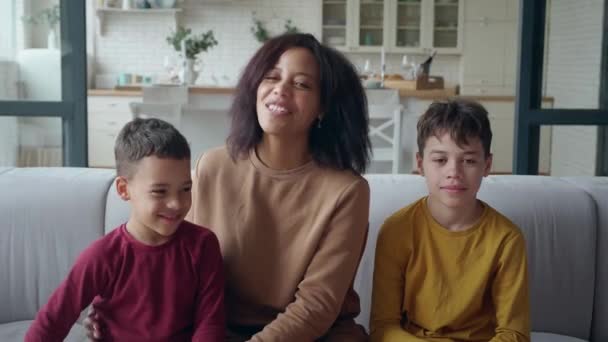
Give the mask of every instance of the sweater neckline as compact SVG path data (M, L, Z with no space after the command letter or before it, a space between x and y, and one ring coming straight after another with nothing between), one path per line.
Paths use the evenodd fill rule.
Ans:
M478 199L478 201L482 204L483 208L482 214L478 217L475 223L470 227L465 230L459 231L451 231L444 227L432 216L428 207L428 195L422 199L422 206L424 214L430 224L432 230L444 235L452 237L468 236L468 235L472 234L478 230L486 220L486 218L489 214L489 206L484 202Z
M120 228L121 235L125 238L130 245L137 250L145 252L158 252L163 250L167 248L175 242L178 233L179 235L183 222L174 234L173 234L172 238L163 244L154 246L145 244L133 237L128 231L125 223L123 223Z
M292 169L285 170L281 170L273 169L264 164L259 157L257 153L255 148L251 148L249 155L249 158L251 162L255 169L264 174L271 177L280 178L291 178L296 177L308 172L314 168L316 164L314 160L312 160L302 165Z

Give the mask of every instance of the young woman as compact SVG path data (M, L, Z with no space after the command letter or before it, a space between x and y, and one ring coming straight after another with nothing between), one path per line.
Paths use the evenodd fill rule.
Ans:
M321 44L310 34L289 34L272 39L262 46L248 63L239 81L231 110L232 124L227 146L209 151L198 161L193 180L193 203L188 219L215 232L220 242L226 273L227 334L232 341L366 341L365 330L352 320L359 314L359 299L352 286L366 239L369 209L369 187L362 175L370 159L366 97L355 69L342 54ZM88 318L86 324L90 332L101 323ZM100 337L104 331L96 331Z

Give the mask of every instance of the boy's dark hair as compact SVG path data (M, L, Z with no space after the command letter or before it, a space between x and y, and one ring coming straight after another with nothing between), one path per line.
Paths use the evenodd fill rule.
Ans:
M172 125L162 120L153 118L142 119L138 117L123 127L117 137L114 148L117 173L118 176L131 177L133 173L133 165L145 157L154 156L161 158L169 158L181 160L186 159L190 159L190 149L186 138Z
M366 96L355 68L341 53L323 45L313 36L309 34L296 33L282 35L269 40L256 52L243 71L238 83L234 101L231 107L232 123L227 145L232 159L245 155L261 141L264 132L258 122L256 110L257 89L266 73L274 67L282 54L290 48L304 48L309 50L315 58L319 66L320 84L320 103L323 116L321 127L314 123L309 134L309 148L314 158L319 164L339 169L345 169L360 173L364 172L370 160L371 145L368 135L368 117Z
M474 101L461 99L449 99L446 101L439 101L432 103L423 115L419 119L417 125L417 138L418 150L421 156L423 156L423 152L427 139L432 136L439 138L439 135L448 132L453 140L459 145L467 145L469 138L479 138L482 144L486 159L490 154L490 150L492 137L492 133L488 117L488 113L482 105Z

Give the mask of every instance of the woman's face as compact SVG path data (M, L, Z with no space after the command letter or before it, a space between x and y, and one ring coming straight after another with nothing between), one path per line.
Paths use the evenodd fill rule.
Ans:
M319 65L311 52L304 48L291 48L283 53L274 67L268 71L258 87L256 106L258 122L265 134L272 135L290 137L290 139L308 139L308 133L312 124L315 123L320 114L320 84Z

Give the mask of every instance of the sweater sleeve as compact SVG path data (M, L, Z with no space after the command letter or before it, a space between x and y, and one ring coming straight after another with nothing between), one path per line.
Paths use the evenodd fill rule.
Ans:
M99 249L92 245L80 254L67 277L52 294L46 304L39 310L34 321L25 335L24 342L46 342L63 341L78 318L82 310L91 303L95 296L100 293L100 289L104 288L108 277L104 269L104 259L99 253Z
M496 318L497 322L496 335L489 342L530 342L530 334L529 299L528 285L527 264L525 241L520 232L516 236L506 241L498 260L498 267L495 278L492 285L492 298L496 311Z
M224 277L223 264L218 240L214 234L210 233L202 247L203 251L200 256L200 277L199 292L197 296L197 305L195 315L195 319L194 332L192 342L223 342L225 339L225 328L224 287L225 282Z
M251 341L256 342L285 341L311 341L320 338L327 332L338 316L349 286L352 284L364 246L367 230L369 215L369 187L365 179L359 179L344 190L336 204L332 217L326 229L326 233L308 267L295 295L295 300L287 306L284 312L279 314L275 320L266 325L262 331L252 337Z
M403 235L399 228L403 226L403 222L389 219L381 227L378 237L375 253L371 314L370 319L370 336L372 342L397 342L424 341L404 330L401 325L402 315L402 306L405 288L405 271L409 256L409 252L403 244Z

